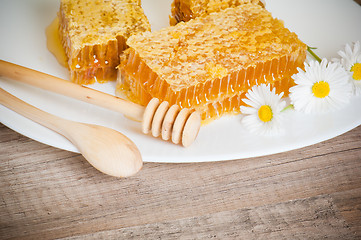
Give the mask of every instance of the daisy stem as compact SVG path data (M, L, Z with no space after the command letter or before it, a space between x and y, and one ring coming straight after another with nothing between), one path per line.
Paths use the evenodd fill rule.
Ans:
M322 61L320 57L316 56L318 55L314 53L313 50L314 49L318 49L316 48L307 46L307 50L311 55L313 57L319 62L321 62Z
M291 104L287 106L282 110L280 111L282 112L286 111L290 109L294 109L294 105L292 104Z

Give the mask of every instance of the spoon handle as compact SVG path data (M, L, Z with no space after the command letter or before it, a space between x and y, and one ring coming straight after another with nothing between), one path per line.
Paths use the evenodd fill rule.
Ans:
M9 93L0 87L0 104L1 104L10 109L48 128L66 137L66 134L63 129L64 124L68 124L71 122L68 120L62 119L51 114L43 111L23 101Z
M145 107L118 97L101 92L81 85L75 84L66 80L44 73L31 69L8 62L0 60L0 76L6 77L15 80L50 91L66 96L70 97L89 103L114 111L119 112L137 121L142 121Z

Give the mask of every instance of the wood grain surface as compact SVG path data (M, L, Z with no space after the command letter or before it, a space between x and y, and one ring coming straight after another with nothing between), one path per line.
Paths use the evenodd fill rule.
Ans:
M221 162L182 164L146 163L141 171L135 176L123 179L118 179L104 175L91 167L81 155L53 148L34 141L0 125L0 239L53 239L57 238L80 239L288 239L361 239L361 126L340 136L312 146L270 156Z
M304 148L269 156L220 162L181 164L146 163L141 171L135 176L123 179L119 179L107 176L99 172L89 165L81 155L53 148L25 137L0 124L0 239L338 239L361 239L361 126L333 139Z

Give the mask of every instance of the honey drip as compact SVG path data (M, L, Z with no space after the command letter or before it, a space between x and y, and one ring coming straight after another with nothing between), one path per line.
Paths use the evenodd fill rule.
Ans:
M62 66L66 67L68 66L67 61L67 57L64 49L62 45L58 30L59 26L59 20L57 16L52 22L46 29L45 34L46 32L47 47L49 51L53 54L56 59Z

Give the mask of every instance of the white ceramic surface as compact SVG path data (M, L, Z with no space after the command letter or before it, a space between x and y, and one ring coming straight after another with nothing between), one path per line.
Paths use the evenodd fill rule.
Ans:
M241 116L225 117L201 128L200 132L196 140L190 147L186 148L142 134L140 130L140 124L132 121L116 113L85 103L8 80L0 79L0 86L14 95L39 108L54 114L68 119L102 125L118 130L134 141L139 148L144 160L154 162L188 162L219 161L267 155L291 150L314 144L335 137L352 129L361 124L361 97L354 97L349 105L339 111L323 115L311 116L289 111L285 135L276 137L259 137L248 133L240 123ZM316 52L320 56L328 58L336 57L339 49L343 48L344 44L361 39L361 7L351 0L273 0L267 2L267 8L274 16L284 20L286 26L297 33L306 44L318 48ZM63 78L67 78L67 70L59 65L53 56L47 51L46 44L45 29L53 19L58 9L59 1L37 0L1 0L0 5L0 59L8 61ZM43 143L66 150L77 152L76 148L63 137L11 111L0 105L0 121L7 126L24 135ZM170 0L142 0L144 8L154 30L168 25L168 17L170 10ZM115 83L96 84L91 87L113 94Z

